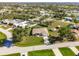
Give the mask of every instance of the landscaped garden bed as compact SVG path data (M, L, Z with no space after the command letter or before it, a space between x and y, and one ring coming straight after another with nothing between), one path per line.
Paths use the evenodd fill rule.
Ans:
M75 56L75 53L70 49L66 47L62 47L64 48L59 48L59 49L63 56Z
M54 52L53 51L49 49L50 50L40 50L28 52L28 55L31 56L55 56Z

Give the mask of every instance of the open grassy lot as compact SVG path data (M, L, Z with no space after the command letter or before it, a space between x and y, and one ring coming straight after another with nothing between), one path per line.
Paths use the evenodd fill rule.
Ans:
M4 56L20 56L20 53L15 53L11 54L3 55Z
M77 46L76 47L79 51L79 46Z
M68 23L64 21L63 23L62 20L53 20L51 26L53 27L57 27L59 24L61 27L66 26L70 24L71 24L73 23Z
M25 38L23 41L19 42L18 42L14 45L23 47L26 46L31 46L38 45L42 45L43 43L43 38L41 37L29 36L23 38Z
M59 48L59 49L63 56L75 56L75 53L70 49L66 47L62 47L64 48Z
M51 50L36 50L38 51L34 51L28 52L29 57L30 56L55 56L54 52Z

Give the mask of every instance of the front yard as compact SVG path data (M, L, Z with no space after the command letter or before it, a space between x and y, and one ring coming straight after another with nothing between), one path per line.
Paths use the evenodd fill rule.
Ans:
M26 39L20 42L15 43L16 46L26 47L27 46L31 46L38 45L42 45L43 43L43 38L41 37L29 36L28 36L24 38Z
M52 50L48 49L50 50L40 50L28 52L28 55L31 56L55 56L55 55Z
M7 38L5 34L1 32L0 33L0 45L2 45L3 41Z
M75 53L70 49L66 47L62 47L64 48L59 48L59 49L63 56L75 56Z

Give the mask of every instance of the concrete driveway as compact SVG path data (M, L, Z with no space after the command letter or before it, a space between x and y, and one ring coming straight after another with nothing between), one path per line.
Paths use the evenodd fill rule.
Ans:
M12 33L7 30L0 28L0 32L4 33L7 37L7 39L12 38Z

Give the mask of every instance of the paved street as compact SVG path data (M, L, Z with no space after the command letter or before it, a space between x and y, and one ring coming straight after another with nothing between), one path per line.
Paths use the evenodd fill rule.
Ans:
M61 43L50 45L46 46L48 45L42 45L34 46L24 47L20 47L14 46L10 48L2 47L0 47L0 55L8 54L20 52L20 53L25 52L27 53L29 51L39 50L46 49L53 49L63 47L68 47L79 46L79 42L64 42L66 43Z
M62 43L58 43L50 45L46 46L48 45L42 45L34 46L24 47L20 47L14 46L10 48L2 47L0 47L0 55L2 55L14 53L20 52L21 53L26 53L26 56L29 51L39 50L48 49L52 49L54 52L56 56L62 56L62 55L58 49L58 48L63 47L69 47L73 52L74 50L75 55L76 53L77 55L78 51L75 47L75 46L79 46L79 42L66 42ZM7 30L3 30L5 29L0 28L0 32L3 32L7 37L7 39L12 37L12 34Z

